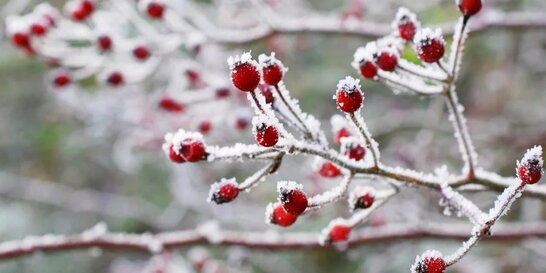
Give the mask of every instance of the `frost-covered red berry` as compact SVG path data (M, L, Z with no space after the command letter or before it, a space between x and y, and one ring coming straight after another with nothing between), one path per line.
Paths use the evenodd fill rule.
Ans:
M352 133L347 129L343 127L336 131L334 137L336 144L341 144L341 139L343 138L352 136Z
M279 60L275 58L275 54L273 51L270 56L263 54L259 55L259 62L262 67L262 74L264 82L270 85L277 85L282 79L285 73L285 69L283 65Z
M171 143L168 149L168 155L171 161L175 162L176 163L184 163L186 160L178 153L174 150L174 145L172 144Z
M260 84L258 86L259 90L260 88L261 93L265 98L265 102L268 104L270 104L274 102L274 98L272 90L272 88L270 85Z
M445 49L445 43L441 34L441 30L436 28L435 32L428 28L425 28L418 32L415 36L414 42L417 54L421 60L427 63L434 63L438 61L443 57Z
M225 98L229 96L230 94L230 89L228 88L222 87L215 89L215 94L216 98Z
M113 43L111 38L107 35L100 35L97 40L97 44L98 48L102 51L110 51L112 48Z
M349 201L350 209L352 210L361 209L365 209L370 208L373 204L375 200L375 194L376 196L375 190L371 187L363 186L359 186L352 191L349 197Z
M35 23L31 25L30 29L30 33L33 35L38 36L42 36L47 32L47 28L44 24L40 23Z
M157 1L151 1L147 6L146 11L149 17L153 19L158 19L162 18L164 13L165 7L163 3L155 2Z
M518 176L523 183L530 184L535 184L542 178L543 171L542 146L536 146L533 148L528 150L520 162L518 162L517 171Z
M200 122L198 128L199 132L204 133L202 134L207 134L211 131L212 127L212 123L208 120L204 120Z
M239 192L238 184L234 178L230 179L223 179L219 182L217 182L212 185L209 193L208 202L214 202L217 204L221 204L229 202L233 200L238 196Z
M252 91L256 89L260 81L260 75L259 66L257 62L253 60L249 52L243 54L240 56L232 57L228 58L228 63L230 67L231 71L231 78L233 85L242 91L248 92Z
M354 137L347 137L342 140L342 151L340 151L351 159L358 161L363 159L366 153L366 148L362 145L360 143L359 139Z
M304 212L307 207L308 203L307 195L302 191L302 185L297 183L293 181L279 181L277 187L277 189L280 195L279 199L284 209L289 213L293 215L299 215Z
M382 50L376 55L375 62L375 64L381 69L385 71L394 71L398 63L398 53L392 48L386 48Z
M70 84L71 80L70 76L68 73L64 72L59 72L54 76L53 81L53 85L54 83L55 87L63 87L69 84Z
M377 67L374 61L374 57L372 56L376 55L377 47L375 42L371 42L366 45L366 47L360 47L355 51L353 60L352 65L358 72L362 77L369 79L373 79L377 74Z
M457 4L459 9L464 16L471 16L477 13L481 10L482 4L481 0L457 0Z
M343 80L339 81L335 98L337 102L337 105L340 110L348 113L352 113L358 110L362 105L363 100L363 96L360 87L359 81L353 78L348 76Z
M18 47L28 47L30 44L30 40L28 34L21 32L16 32L11 36L11 40L12 44Z
M427 251L421 255L417 257L415 262L411 269L411 273L444 273L446 268L446 264L441 254L437 251Z
M369 61L365 61L360 67L359 71L361 76L368 79L373 79L377 74L377 68L375 64L373 62Z
M95 5L93 1L89 0L82 0L80 3L80 4L79 8L85 12L86 14L90 14L94 12L95 8Z
M398 32L398 34L404 41L409 42L413 41L415 33L416 33L420 25L420 24L417 20L416 15L406 8L400 7L392 24L393 28Z
M167 111L172 112L182 112L185 108L184 104L178 102L168 96L164 96L158 103L159 107Z
M338 176L341 174L341 170L335 165L332 162L328 161L323 161L318 170L319 175L323 176L321 177L333 178Z
M82 0L84 1L80 1L78 5L72 10L70 14L73 20L76 21L82 21L89 17L94 11L95 9L95 5L93 1L87 0Z
M122 85L124 82L124 78L123 74L117 71L113 71L115 72L110 73L107 79L107 82L111 85L116 87Z
M185 138L181 143L180 155L187 161L192 162L196 162L204 159L206 154L205 150L205 146L203 142L201 140L193 138Z
M278 225L282 227L286 227L290 226L297 221L297 216L289 213L285 210L281 204L269 204L266 210L266 219L268 219L269 223Z
M276 127L272 125L268 125L267 123L260 121L262 120L256 120L258 121L253 121L254 125L254 133L256 141L262 146L266 147L270 147L276 145L279 139L279 135L278 131Z
M351 229L351 227L346 219L339 218L330 222L327 228L324 229L322 233L323 233L321 240L321 244L330 244L334 242L348 241Z
M138 60L143 61L149 58L150 54L150 53L149 49L145 46L138 46L134 48L132 52L134 57Z

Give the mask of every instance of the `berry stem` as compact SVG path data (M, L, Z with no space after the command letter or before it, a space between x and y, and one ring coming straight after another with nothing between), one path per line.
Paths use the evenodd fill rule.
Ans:
M265 114L265 112L262 107L258 99L257 98L255 91L254 91L250 92L250 93L253 100L254 104L257 108L262 114Z
M287 101L285 97L280 90L278 85L274 85L277 94L285 106L299 123L300 123L304 130L304 137L307 139L313 139L313 136L311 132L303 120L296 112Z
M303 128L298 124L294 123L289 117L273 104L271 106L275 113L278 114L278 115L282 121L295 128L303 134L305 134L306 133L304 128Z
M280 166L282 162L282 159L285 153L284 152L280 152L273 158L272 162L251 176L247 178L244 182L240 183L238 187L240 191L247 190L251 188L257 184L259 182L266 176L275 172Z
M439 86L422 84L416 87L416 83L409 84L396 75L390 72L378 71L377 75L380 80L389 85L395 88L399 88L403 89L408 90L417 94L426 96L442 94L445 90Z
M419 77L434 81L445 83L449 82L449 77L437 77L436 75L428 74L426 73L426 69L419 69L419 67L418 66L414 66L408 62L404 62L403 60L399 61L397 67L401 69L401 70Z
M331 189L327 191L309 198L308 208L319 207L326 204L332 203L340 199L345 196L354 177L355 173L351 170L350 173L345 176L338 186Z
M357 127L358 131L365 142L369 145L371 152L373 160L374 166L372 169L375 169L379 167L379 153L377 149L377 143L373 139L366 126L364 121L362 117L358 114L360 118L359 119L355 113L356 112L352 112L347 114L350 118L354 125Z

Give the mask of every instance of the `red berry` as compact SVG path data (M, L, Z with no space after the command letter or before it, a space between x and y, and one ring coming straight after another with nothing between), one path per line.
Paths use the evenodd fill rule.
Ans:
M321 176L329 178L333 178L338 176L341 174L341 170L332 163L332 162L327 161L323 163L318 172Z
M477 13L481 10L482 5L481 0L457 0L458 6L459 9L464 16L471 16Z
M360 67L360 73L363 77L368 79L372 79L376 76L377 72L377 68L375 64L374 63L369 61L365 61Z
M543 170L542 169L542 162L539 155L533 156L527 156L527 154L517 168L518 176L523 183L530 184L535 184L541 179Z
M192 88L196 89L204 87L204 84L201 79L200 74L196 71L192 69L187 69L185 72L185 74Z
M115 86L119 86L123 84L124 83L124 79L123 74L120 74L122 73L115 71L117 72L113 72L108 76L107 81L110 85Z
M406 41L412 41L416 32L416 27L414 23L414 22L406 20L405 21L403 17L402 20L398 26L398 29L400 37Z
M112 48L112 40L109 36L105 35L101 35L98 39L98 46L101 51L110 51Z
M85 20L88 16L89 14L82 9L80 8L77 9L71 12L71 16L74 21L78 21L79 22Z
M162 3L154 2L150 2L147 7L147 13L149 17L155 19L159 19L163 17L163 15L165 8L163 4Z
M280 193L280 200L284 209L289 213L297 216L304 212L307 207L308 203L307 195L301 190L296 188L283 187L281 186L279 191Z
M95 3L94 5L93 1L87 0L83 0L80 4L79 10L80 9L88 15L89 15L94 12L95 8Z
M349 147L346 147L345 155L354 160L358 161L363 159L366 153L366 150L362 145L355 143L351 144L349 144Z
M249 122L248 118L244 117L237 117L236 120L235 124L238 129L242 130L246 129L249 123Z
M446 265L444 259L440 257L425 257L421 262L420 260L416 266L415 271L418 273L442 273L446 270Z
M229 202L233 200L238 196L239 192L238 184L236 183L234 179L228 180L223 179L221 182L216 183L212 185L211 190L209 194L209 200L215 202L216 204L220 204Z
M442 39L438 38L433 38L429 39L427 38L416 42L416 50L421 60L428 63L434 63L438 61L443 57L445 49L444 43Z
M162 98L159 103L159 107L167 111L172 112L180 112L184 110L184 105L176 101L169 97L166 96Z
M335 141L338 145L341 144L341 139L343 138L352 136L351 132L345 128L340 128L335 134Z
M337 224L330 228L330 230L328 233L328 237L330 242L342 241L346 241L349 237L349 232L350 234L351 229L350 227L342 224Z
M34 23L33 25L32 23L30 30L32 34L38 36L42 36L46 33L47 29L43 24L39 23Z
M150 53L147 47L145 46L137 46L137 47L133 49L133 54L135 58L142 61L148 59L148 58L150 55Z
M392 71L396 68L398 60L398 56L394 53L390 51L381 51L378 55L375 62L377 66L381 69L385 71Z
M53 82L56 87L63 87L69 84L70 84L71 80L69 75L65 72L61 72L56 75L55 76Z
M191 138L187 138L182 141L181 146L180 153L185 160L191 162L196 162L204 159L206 154L205 149L205 145L201 141Z
M207 120L202 120L204 121L201 121L198 127L199 131L204 134L208 134L212 128L212 126L211 122Z
M263 76L264 82L268 84L269 85L276 85L282 80L284 72L284 70L279 64L275 63L268 66L264 66L263 69Z
M351 113L357 111L362 105L363 98L362 93L358 90L356 89L350 90L341 89L337 91L337 95L336 96L338 108L342 111L349 113Z
M26 47L30 46L30 42L28 34L20 32L17 32L13 34L11 38L11 41L15 46L20 47Z
M176 153L173 147L175 146L172 143L169 147L169 157L171 160L172 161L178 163L182 163L186 161L181 155Z
M260 74L255 64L249 62L245 62L237 65L232 69L231 74L231 78L233 85L242 91L248 92L252 91L256 89L259 83L260 79Z
M368 208L372 206L375 199L375 198L371 193L367 193L363 195L359 197L358 197L354 205L354 208L357 209L364 209Z
M227 88L217 88L216 91L216 98L224 98L229 96L230 94L230 90Z
M268 125L264 123L263 123L256 125L255 138L258 143L262 146L266 147L270 147L275 145L278 142L279 136L277 129L272 125Z
M276 204L274 208L273 208L270 217L269 215L270 221L273 225L274 224L278 225L282 227L286 227L291 225L296 222L297 218L297 216L289 213L285 210L281 204ZM269 205L272 206L272 204Z

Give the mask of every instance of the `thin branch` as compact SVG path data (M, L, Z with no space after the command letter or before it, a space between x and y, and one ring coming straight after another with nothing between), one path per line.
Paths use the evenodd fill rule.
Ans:
M369 146L371 151L374 164L374 168L380 167L379 166L379 156L380 156L377 143L372 137L368 129L364 120L358 111L356 114L353 112L348 114L348 115L353 123L356 127L361 136L366 142Z

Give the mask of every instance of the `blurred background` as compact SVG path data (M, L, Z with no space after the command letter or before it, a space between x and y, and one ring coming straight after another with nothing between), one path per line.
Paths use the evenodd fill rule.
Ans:
M156 232L194 228L215 218L221 228L256 231L272 230L280 233L294 231L320 231L333 218L347 215L344 201L326 208L286 229L264 224L265 205L276 199L275 182L284 179L295 180L318 192L335 185L335 181L321 178L312 172L312 159L300 157L288 158L279 172L248 194L243 194L233 203L217 206L206 203L207 192L211 183L223 177L237 177L240 181L262 166L254 163L171 164L159 148L163 134L181 126L194 130L199 120L209 118L213 123L213 129L206 139L211 144L253 143L249 128L240 131L234 125L234 117L245 110L224 105L220 109L230 116L226 120L213 115L218 106L204 105L183 113L178 123L176 114L159 112L148 99L139 96L162 88L161 82L136 84L121 90L112 90L94 82L82 82L76 91L51 88L49 69L40 59L26 56L11 45L5 34L0 41L0 240L4 241L50 233L72 234L80 232L102 221L113 231L134 232ZM481 166L505 176L513 176L515 162L527 148L546 143L546 29L517 29L495 28L470 35L457 88L479 156ZM362 84L366 96L363 114L382 151L382 159L390 165L431 171L445 164L454 173L461 167L460 157L442 98L397 95L380 83L363 79ZM407 272L416 255L431 247L450 254L461 242L453 240L400 240L385 243L359 246L346 251L326 250L269 251L229 247L179 248L173 255L174 272L200 272L192 266L192 257L205 250L215 263L208 272ZM222 45L228 53L252 50L254 56L274 50L289 69L285 82L294 97L300 99L302 109L320 119L326 132L330 132L329 118L338 112L331 97L338 81L348 75L358 76L350 64L354 50L372 39L349 35L330 35L307 33L279 35L240 45ZM301 10L340 16L348 11L360 11L356 19L390 23L399 6L406 6L417 13L423 25L454 22L460 14L452 1L355 1L329 0L297 1L277 0L279 13L296 14ZM38 253L24 257L0 262L0 272L113 272L140 272L149 259L148 255L118 251L112 252L93 249L46 254ZM546 241L541 237L515 242L483 242L448 272L545 273ZM375 213L367 225L418 222L422 219L441 221L457 221L451 217L442 216L436 193L418 189L404 189L400 195ZM525 198L518 201L503 221L537 221L546 218L544 201ZM511 12L529 11L546 13L546 2L540 0L518 1L486 1L483 7ZM221 13L221 7L243 5L245 1L214 1L200 0L193 3L212 15ZM468 195L482 208L490 208L496 193L478 193ZM219 63L218 74L228 80L227 67L223 58L208 63ZM143 126L145 115L154 123L170 120L159 126ZM21 12L25 13L41 1L28 1ZM403 57L418 62L415 54L408 48ZM52 5L62 8L64 1L50 1ZM233 89L231 102L240 100ZM8 1L0 0L0 7L5 7Z

